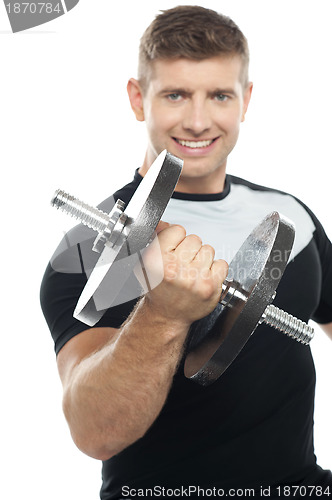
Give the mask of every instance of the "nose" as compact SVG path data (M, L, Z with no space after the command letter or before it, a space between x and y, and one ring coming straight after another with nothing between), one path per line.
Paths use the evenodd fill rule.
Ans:
M211 118L208 103L205 99L193 99L188 102L185 112L185 115L183 121L183 128L188 132L196 136L198 136L210 129L211 125Z

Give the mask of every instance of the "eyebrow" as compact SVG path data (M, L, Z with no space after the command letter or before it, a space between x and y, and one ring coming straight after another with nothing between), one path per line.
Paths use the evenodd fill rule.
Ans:
M217 88L211 93L212 95L221 94L227 94L235 97L236 96L238 95L236 91L232 88Z
M188 89L184 88L170 87L166 87L158 92L158 95L174 94L191 95L192 91ZM208 91L208 95L213 96L213 95L222 94L230 95L234 97L238 95L236 91L232 88L217 88L212 91Z
M192 92L187 89L183 88L179 88L169 87L170 88L165 88L159 91L158 93L159 95L170 94L191 94Z

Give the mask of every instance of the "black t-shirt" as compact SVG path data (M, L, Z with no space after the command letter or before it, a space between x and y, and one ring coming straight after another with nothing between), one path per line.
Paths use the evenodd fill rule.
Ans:
M257 498L261 497L260 489L281 485L329 485L332 497L332 475L316 466L313 444L313 423L315 372L310 347L297 343L266 325L260 325L232 364L216 382L205 388L183 377L183 361L179 367L164 408L144 437L103 464L102 499L131 498L130 494L147 498L154 492L155 499L168 489L174 495L193 498L201 496L193 488L224 490L225 494L237 488L255 488ZM218 257L230 260L248 234L267 213L277 210L294 221L296 226L296 239L291 257L277 290L277 294L274 304L306 322L311 319L324 324L332 321L332 246L318 220L299 200L285 193L255 185L233 176L227 176L224 192L213 195L193 195L174 193L162 220L182 224L190 232L203 236L203 242L213 244ZM77 300L98 257L91 250L95 233L80 225L68 233L53 256L45 274L41 290L42 307L58 353L68 340L89 327L72 317ZM96 326L120 327L131 311L137 299L123 303L107 310ZM134 180L99 206L108 212L118 197L127 203L141 180L137 171ZM283 497L280 490L274 490L276 497Z

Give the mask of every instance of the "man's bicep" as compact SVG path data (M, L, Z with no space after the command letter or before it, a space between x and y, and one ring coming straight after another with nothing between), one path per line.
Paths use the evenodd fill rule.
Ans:
M57 356L57 362L59 374L63 385L65 386L73 370L79 363L93 354L101 350L104 346L117 338L120 330L112 327L98 327L85 330L79 334L73 337L62 347Z

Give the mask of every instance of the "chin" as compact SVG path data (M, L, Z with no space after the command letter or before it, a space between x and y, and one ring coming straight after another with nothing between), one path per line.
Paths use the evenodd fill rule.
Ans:
M182 173L182 177L193 178L197 178L208 177L216 173L218 169L218 167L212 167L201 165L190 165L185 159L184 161L184 165Z

